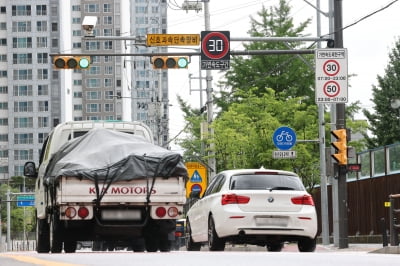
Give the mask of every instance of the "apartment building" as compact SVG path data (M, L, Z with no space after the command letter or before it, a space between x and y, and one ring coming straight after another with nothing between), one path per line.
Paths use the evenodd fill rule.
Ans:
M29 160L39 161L39 155L41 147L51 129L61 122L75 120L139 120L150 126L159 145L166 147L168 140L168 78L166 70L153 70L149 56L123 56L125 54L150 52L166 48L148 48L142 44L147 33L167 33L167 5L166 0L29 0L0 0L0 181L4 181L13 176L22 176L24 163ZM70 53L91 55L91 67L86 70L58 70L53 67L52 55ZM87 37L81 23L86 15L97 17L97 22L91 37Z

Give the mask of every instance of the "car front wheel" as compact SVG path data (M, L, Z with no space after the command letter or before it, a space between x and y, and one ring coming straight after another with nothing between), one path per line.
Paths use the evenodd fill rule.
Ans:
M219 238L216 232L215 228L215 224L212 216L209 217L208 226L208 242L209 250L212 251L223 251L225 248L225 240L221 238Z

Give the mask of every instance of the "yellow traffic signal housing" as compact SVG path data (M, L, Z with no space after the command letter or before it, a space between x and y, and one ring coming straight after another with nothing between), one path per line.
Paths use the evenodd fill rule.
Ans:
M91 62L90 57L91 56L55 56L53 61L55 69L85 69L89 68Z
M189 63L189 58L184 56L178 57L158 56L153 56L152 59L153 69L180 69L187 68Z
M331 133L337 140L336 142L332 142L331 145L336 149L336 153L332 155L331 156L335 159L339 166L340 165L347 165L347 130L345 129L339 129L331 131Z

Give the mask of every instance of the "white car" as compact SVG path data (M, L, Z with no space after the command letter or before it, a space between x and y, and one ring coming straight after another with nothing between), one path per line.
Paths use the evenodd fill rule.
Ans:
M306 191L299 177L295 173L286 171L265 169L244 169L223 171L213 178L206 190L203 197L195 202L188 212L186 222L186 248L190 251L200 250L202 243L208 243L209 250L218 251L224 250L226 241L233 244L252 244L266 247L268 251L281 251L285 242L297 242L299 251L304 252L313 252L316 247L316 236L318 227L316 210L312 196Z

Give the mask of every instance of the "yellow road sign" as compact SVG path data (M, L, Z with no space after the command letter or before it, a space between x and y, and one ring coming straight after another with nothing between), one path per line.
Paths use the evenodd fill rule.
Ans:
M200 44L200 34L147 34L147 46L166 46L177 45L181 46L198 45Z
M190 192L195 191L200 191L200 196L202 196L207 186L207 171L206 167L202 164L198 162L188 162L186 163L185 164L188 172L189 178L189 179L186 185L186 197L189 198L190 194Z

